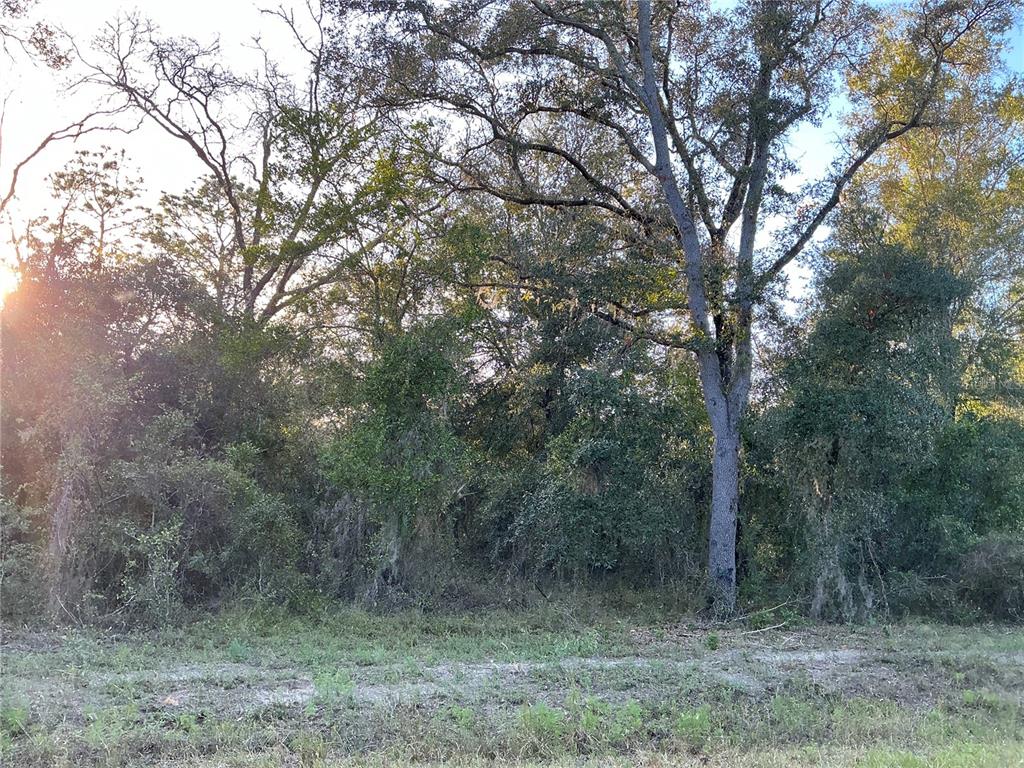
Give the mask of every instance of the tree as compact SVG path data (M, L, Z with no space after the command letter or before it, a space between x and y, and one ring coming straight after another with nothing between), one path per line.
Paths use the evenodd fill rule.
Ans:
M413 0L359 4L390 13L373 46L387 53L389 75L385 98L422 118L428 106L455 116L447 136L462 135L431 147L454 189L490 193L510 203L560 208L595 207L629 223L678 262L685 286L687 331L662 341L694 352L714 438L708 568L716 611L733 612L736 598L735 559L740 467L740 423L749 402L753 362L753 330L759 307L780 282L784 269L808 246L860 169L887 143L941 118L942 96L965 51L989 43L1008 26L1015 5L997 0L924 1L884 14L853 0L750 1L725 9L703 4L512 1L435 3ZM838 79L846 76L853 114L868 114L866 119L854 119L831 172L794 194L784 184L794 169L785 144L799 125L818 122L827 114ZM661 335L662 317L635 306L611 308L618 323L642 333ZM766 230L769 217L778 217L784 225Z
M32 8L38 4L37 0L0 0L0 51L8 66L15 64L23 56L31 62L41 62L53 70L67 70L71 65L73 60L63 32L43 20L32 18ZM110 119L118 111L98 108L64 126L47 133L34 148L11 165L6 182L6 189L0 186L0 215L4 212L15 198L19 180L26 167L52 144L69 140L74 141L92 132L114 130L114 124ZM8 92L0 105L0 168L6 162L4 124L8 116L7 110Z
M0 48L8 58L13 58L15 48L55 69L67 67L70 62L69 54L62 42L60 32L45 21L31 18L32 7L38 4L38 0L0 0Z
M1019 297L1024 239L1020 171L1023 160L1019 83L992 80L1000 65L998 48L961 51L963 70L947 90L945 120L894 140L874 156L848 190L817 268L815 290L787 344L778 344L767 359L763 405L752 442L762 455L756 459L769 475L759 487L773 484L792 499L780 505L760 503L757 523L778 552L789 550L780 540L783 513L803 548L787 556L812 589L812 615L865 616L883 599L882 610L940 605L952 615L956 600L941 596L961 578L964 560L986 535L1014 530L1020 517L1016 447L1022 438L1019 376L1013 368L1020 346Z
M999 387L998 371L1006 368L1021 340L1024 274L1024 91L1019 80L993 84L993 75L1001 68L998 49L972 51L963 75L949 90L947 115L942 124L920 130L888 145L872 161L858 180L859 197L874 200L889 241L923 252L933 264L943 267L970 286L970 292L951 312L949 330L964 347L965 368L955 378L962 387L960 398L991 397Z
M311 419L301 411L303 382L292 362L301 359L306 380L312 378L309 349L279 329L224 329L223 318L205 287L140 236L152 222L136 200L137 186L117 155L82 152L50 178L54 213L34 220L20 245L21 282L0 311L0 354L7 365L1 386L2 495L5 531L9 521L25 554L20 566L35 574L30 583L36 612L45 589L53 616L78 621L106 609L166 621L173 607L230 587L254 588L263 596L289 597L302 586L294 568L300 553L298 522L315 471L301 465L302 439Z
M869 207L847 203L827 249L828 265L820 276L813 309L806 318L809 331L785 365L785 402L776 460L787 462L784 473L794 491L795 512L807 521L804 551L800 554L812 585L811 613L815 617L869 618L877 595L886 596L883 568L894 560L886 555L897 550L909 561L914 537L905 535L917 514L905 497L932 459L939 433L952 417L960 377L962 348L950 332L952 319L972 288L922 248L888 242L878 215ZM929 521L917 521L921 532Z
M85 81L123 100L123 109L135 112L189 148L205 169L207 177L184 195L164 197L162 216L154 228L154 240L209 285L228 315L259 327L312 301L345 280L348 264L387 250L396 243L416 209L412 201L421 192L401 171L400 159L386 149L380 114L366 100L366 87L354 73L328 78L324 72L326 44L322 10L311 4L311 18L302 24L284 10L271 12L288 26L307 65L304 82L295 84L278 69L264 50L265 65L256 76L242 76L222 67L219 45L204 45L192 39L167 39L140 18L123 18L109 25L98 43L99 59L90 63Z

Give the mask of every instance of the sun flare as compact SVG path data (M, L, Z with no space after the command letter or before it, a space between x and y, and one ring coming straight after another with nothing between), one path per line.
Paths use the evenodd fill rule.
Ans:
M5 261L0 261L0 308L4 305L6 298L17 289L19 282L19 274L12 264Z

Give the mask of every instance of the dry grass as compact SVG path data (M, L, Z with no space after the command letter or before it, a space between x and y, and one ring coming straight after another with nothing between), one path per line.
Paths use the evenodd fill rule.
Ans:
M567 618L563 610L525 613L496 613L443 617L404 614L382 617L349 610L313 623L235 615L172 632L115 636L84 632L20 632L7 628L3 645L2 728L4 766L287 766L480 765L803 766L1024 766L1024 631L1004 628L958 628L912 625L883 628L693 627L646 616Z

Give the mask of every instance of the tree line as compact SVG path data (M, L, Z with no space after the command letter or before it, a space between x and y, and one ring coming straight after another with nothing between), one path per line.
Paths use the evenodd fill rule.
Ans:
M310 4L304 16L282 7L267 18L290 32L305 71L295 79L265 50L260 72L233 72L218 45L167 36L141 17L119 17L70 64L110 113L144 120L195 155L205 171L187 190L142 207L144 184L116 148L81 152L50 180L53 204L16 238L20 284L3 306L3 606L10 616L46 607L57 620L169 621L184 611L249 597L298 609L336 598L380 605L468 606L548 584L626 585L663 590L691 608L731 616L739 605L790 599L813 616L851 620L917 612L961 619L1024 614L1024 141L1024 92L1003 61L1018 6L1001 0L925 0L883 8L850 0L702 2L393 1ZM830 161L800 164L801 130L835 133ZM805 291L788 285L797 258L813 272Z

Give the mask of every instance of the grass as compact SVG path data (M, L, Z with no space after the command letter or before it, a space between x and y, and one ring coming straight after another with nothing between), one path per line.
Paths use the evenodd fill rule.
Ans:
M679 624L650 609L589 613L554 605L539 610L438 616L410 612L383 616L348 609L312 620L243 612L205 619L181 629L124 635L87 631L4 631L0 740L4 766L269 766L447 765L836 766L1024 766L1024 631L997 627L961 628L915 624L878 628L803 627L776 629L722 626L707 630Z

